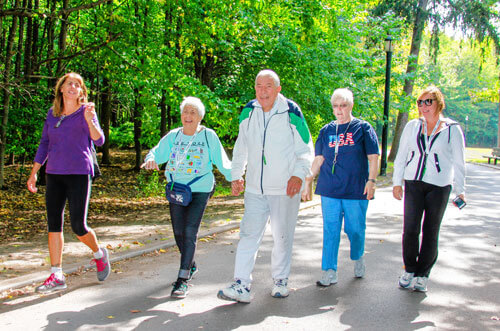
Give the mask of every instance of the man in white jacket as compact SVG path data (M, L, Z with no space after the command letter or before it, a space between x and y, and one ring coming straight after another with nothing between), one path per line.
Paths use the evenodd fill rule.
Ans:
M305 178L309 173L314 156L311 136L303 115L297 104L280 94L281 88L278 75L273 70L263 70L257 75L255 83L256 98L247 104L240 115L239 123L239 132L233 152L232 169L232 194L237 195L244 191L245 214L240 224L240 237L235 260L234 282L228 287L217 292L220 299L250 303L250 289L252 278L251 274L255 264L257 253L269 218L274 242L272 253L272 276L274 284L271 295L277 298L288 297L288 278L290 270L293 241L300 201L300 194ZM246 186L243 177L246 168Z

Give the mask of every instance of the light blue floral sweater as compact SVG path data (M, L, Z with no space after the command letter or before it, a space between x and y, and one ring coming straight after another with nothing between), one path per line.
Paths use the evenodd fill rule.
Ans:
M179 183L186 184L196 177L203 176L201 179L190 185L192 192L211 192L214 187L213 163L215 164L219 171L223 174L227 181L231 181L231 162L228 158L224 149L216 133L212 130L202 126L200 130L193 136L184 135L181 128L173 129L166 135L159 142L146 156L145 161L154 160L158 165L166 163L165 175L168 181L171 181L170 174L174 181Z

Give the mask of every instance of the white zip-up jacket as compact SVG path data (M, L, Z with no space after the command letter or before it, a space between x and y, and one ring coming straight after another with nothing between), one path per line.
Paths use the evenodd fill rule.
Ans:
M233 152L231 176L233 180L242 179L246 167L245 190L250 193L268 195L286 195L288 180L293 176L301 178L304 186L304 179L310 172L312 161L314 157L312 139L304 117L298 105L292 101L279 94L271 110L266 126L264 112L257 100L253 100L245 106L240 116L239 132Z
M393 182L393 186L403 186L403 180L417 180L443 187L448 185L452 185L453 189L457 195L465 193L465 146L463 133L458 123L448 118L442 118L441 121L445 123L444 127L431 138L428 156L425 152L425 146L421 138L423 119L419 118L411 121L406 125L401 137L399 149L394 163Z

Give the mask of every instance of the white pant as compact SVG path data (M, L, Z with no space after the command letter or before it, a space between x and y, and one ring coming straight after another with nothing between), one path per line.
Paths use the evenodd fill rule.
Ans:
M272 267L272 275L273 279L284 279L288 278L290 271L292 252L294 234L300 202L300 193L291 198L285 195L261 195L245 192L244 198L245 210L243 218L240 224L240 240L237 247L234 276L235 279L239 279L246 284L250 284L252 279L251 274L253 270L258 250L265 232L267 223L270 217L271 228L274 242L271 261Z

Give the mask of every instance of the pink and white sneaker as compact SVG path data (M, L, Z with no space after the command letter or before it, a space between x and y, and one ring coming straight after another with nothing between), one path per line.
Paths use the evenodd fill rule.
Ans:
M53 272L44 282L43 284L35 288L35 292L42 293L48 293L54 291L63 290L67 288L64 275L63 274L62 279L56 278L55 274Z

